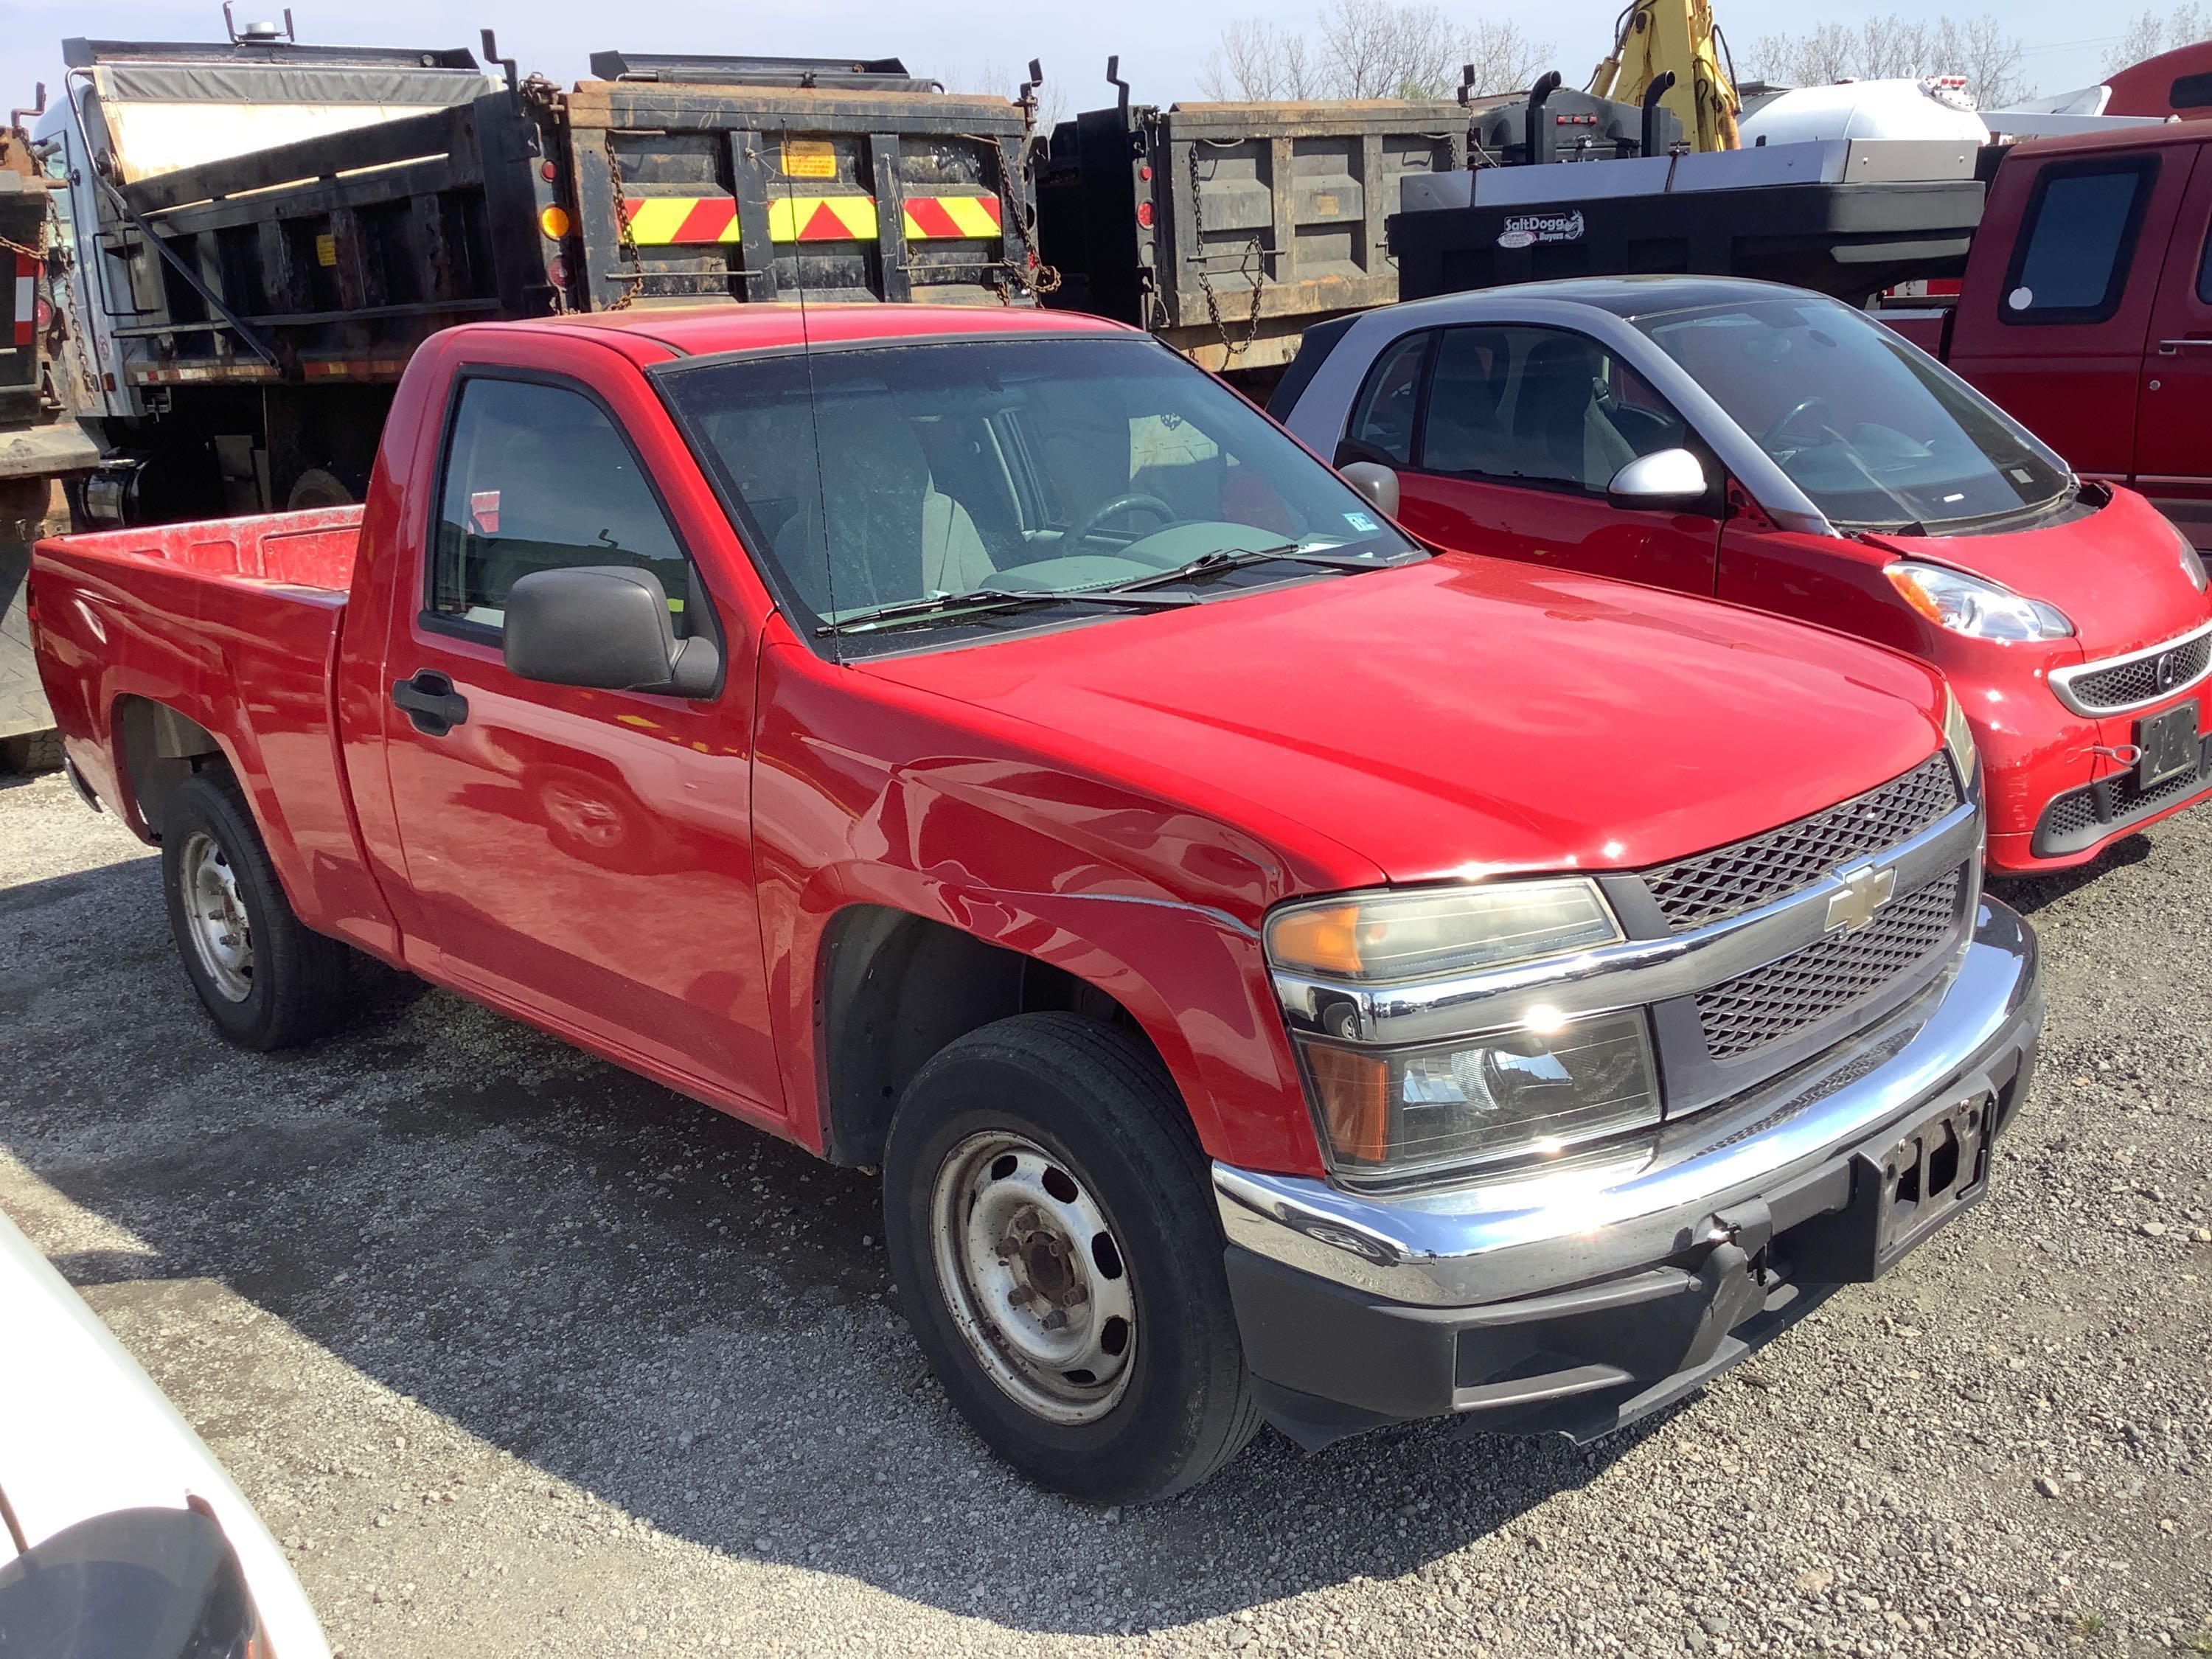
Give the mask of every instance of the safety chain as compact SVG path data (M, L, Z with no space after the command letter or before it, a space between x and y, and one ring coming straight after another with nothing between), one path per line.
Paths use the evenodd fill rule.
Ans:
M43 263L46 258L46 244L48 230L47 220L42 216L39 223L39 246L29 246L0 234L0 250L27 258L36 262Z
M623 176L617 154L612 131L607 132L606 152L618 245L635 279L618 294L606 308L610 311L622 311L632 306L646 278L641 254L635 241L625 199Z
M1035 258L1036 214L1033 204L1019 205L1009 191L1005 149L1001 143L984 135L963 134L970 142L999 155L1001 173L996 186L1000 207L1000 265L1012 276L1012 283L1000 279L991 284L1002 306L1012 307L1015 288L1025 284L1038 298L1058 290L1063 280L1055 267L1039 263L1025 270L1009 253L1008 228L1019 231L1024 249ZM1016 158L1015 176L1028 179L1036 137L1032 131L1024 135Z
M1250 301L1242 340L1232 340L1222 316L1219 301L1206 266L1203 235L1204 230L1198 140L1192 140L1188 150L1191 196L1197 276L1211 323L1231 361L1256 339L1265 276L1263 244L1256 233L1249 241L1237 270L1249 283Z

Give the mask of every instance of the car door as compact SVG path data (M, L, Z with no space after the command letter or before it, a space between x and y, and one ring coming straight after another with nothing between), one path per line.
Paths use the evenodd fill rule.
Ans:
M1631 366L1592 338L1565 329L1474 324L1439 330L1396 342L1378 361L1356 404L1338 459L1370 459L1395 465L1401 474L1401 520L1413 532L1448 549L1506 556L1702 594L1713 590L1719 528L1717 511L1620 510L1607 501L1606 487L1620 467L1641 455L1680 447L1703 447L1684 422Z
M2200 550L2212 550L2212 156L2200 145L2196 150L2187 191L2165 259L2144 358L2136 434L2135 483L2190 535ZM2185 152L2171 151L2169 158L2179 163Z
M1951 366L2051 446L2079 472L2116 481L2130 476L2143 357L2161 262L2185 186L2191 151L2164 147L2041 160L2031 154L2006 160L1986 222L2021 227L2008 256L1972 263L1954 323Z
M416 584L400 588L386 647L385 752L408 890L396 896L411 962L422 970L741 1110L780 1115L755 892L750 827L751 633L728 575L742 556L666 418L627 365L592 387L558 368L605 348L518 340L498 347L505 359L465 363L452 385ZM705 631L720 639L726 671L717 694L699 700L538 684L507 672L501 633L507 592L526 573L565 566L641 567L661 580L679 637Z

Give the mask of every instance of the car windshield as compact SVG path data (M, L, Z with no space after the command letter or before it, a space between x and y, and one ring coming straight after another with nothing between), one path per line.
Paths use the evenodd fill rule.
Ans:
M945 631L980 637L1026 627L1204 599L1262 582L1335 579L1337 565L1381 565L1419 552L1365 501L1229 388L1147 339L1058 337L902 344L704 361L662 373L664 392L787 604L846 651L941 642Z
M1807 296L1762 299L1636 318L1635 324L1696 380L1834 523L1857 527L1929 527L2014 515L2053 505L2066 495L2073 481L2064 464L2023 428L1941 365L1865 315L1832 301Z

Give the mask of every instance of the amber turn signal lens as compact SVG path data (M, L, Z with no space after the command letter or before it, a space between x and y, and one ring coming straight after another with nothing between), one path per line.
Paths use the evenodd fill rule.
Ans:
M547 237L556 240L565 237L571 228L571 222L567 211L557 204L544 209L539 216L541 229Z
M1384 1162L1389 1151L1390 1066L1386 1059L1369 1054L1314 1045L1304 1050L1332 1144L1340 1157L1377 1166Z
M1275 920L1270 933L1270 946L1279 960L1309 970L1358 975L1362 968L1358 928L1361 911L1356 904L1317 907L1285 914Z

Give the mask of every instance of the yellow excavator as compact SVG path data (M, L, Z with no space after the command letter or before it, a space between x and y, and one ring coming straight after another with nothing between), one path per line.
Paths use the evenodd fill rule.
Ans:
M1613 52L1598 65L1587 89L1593 95L1640 105L1656 82L1668 81L1660 101L1678 118L1689 147L1699 153L1740 148L1737 118L1741 106L1727 63L1726 42L1714 24L1710 0L1632 0L1619 17Z

